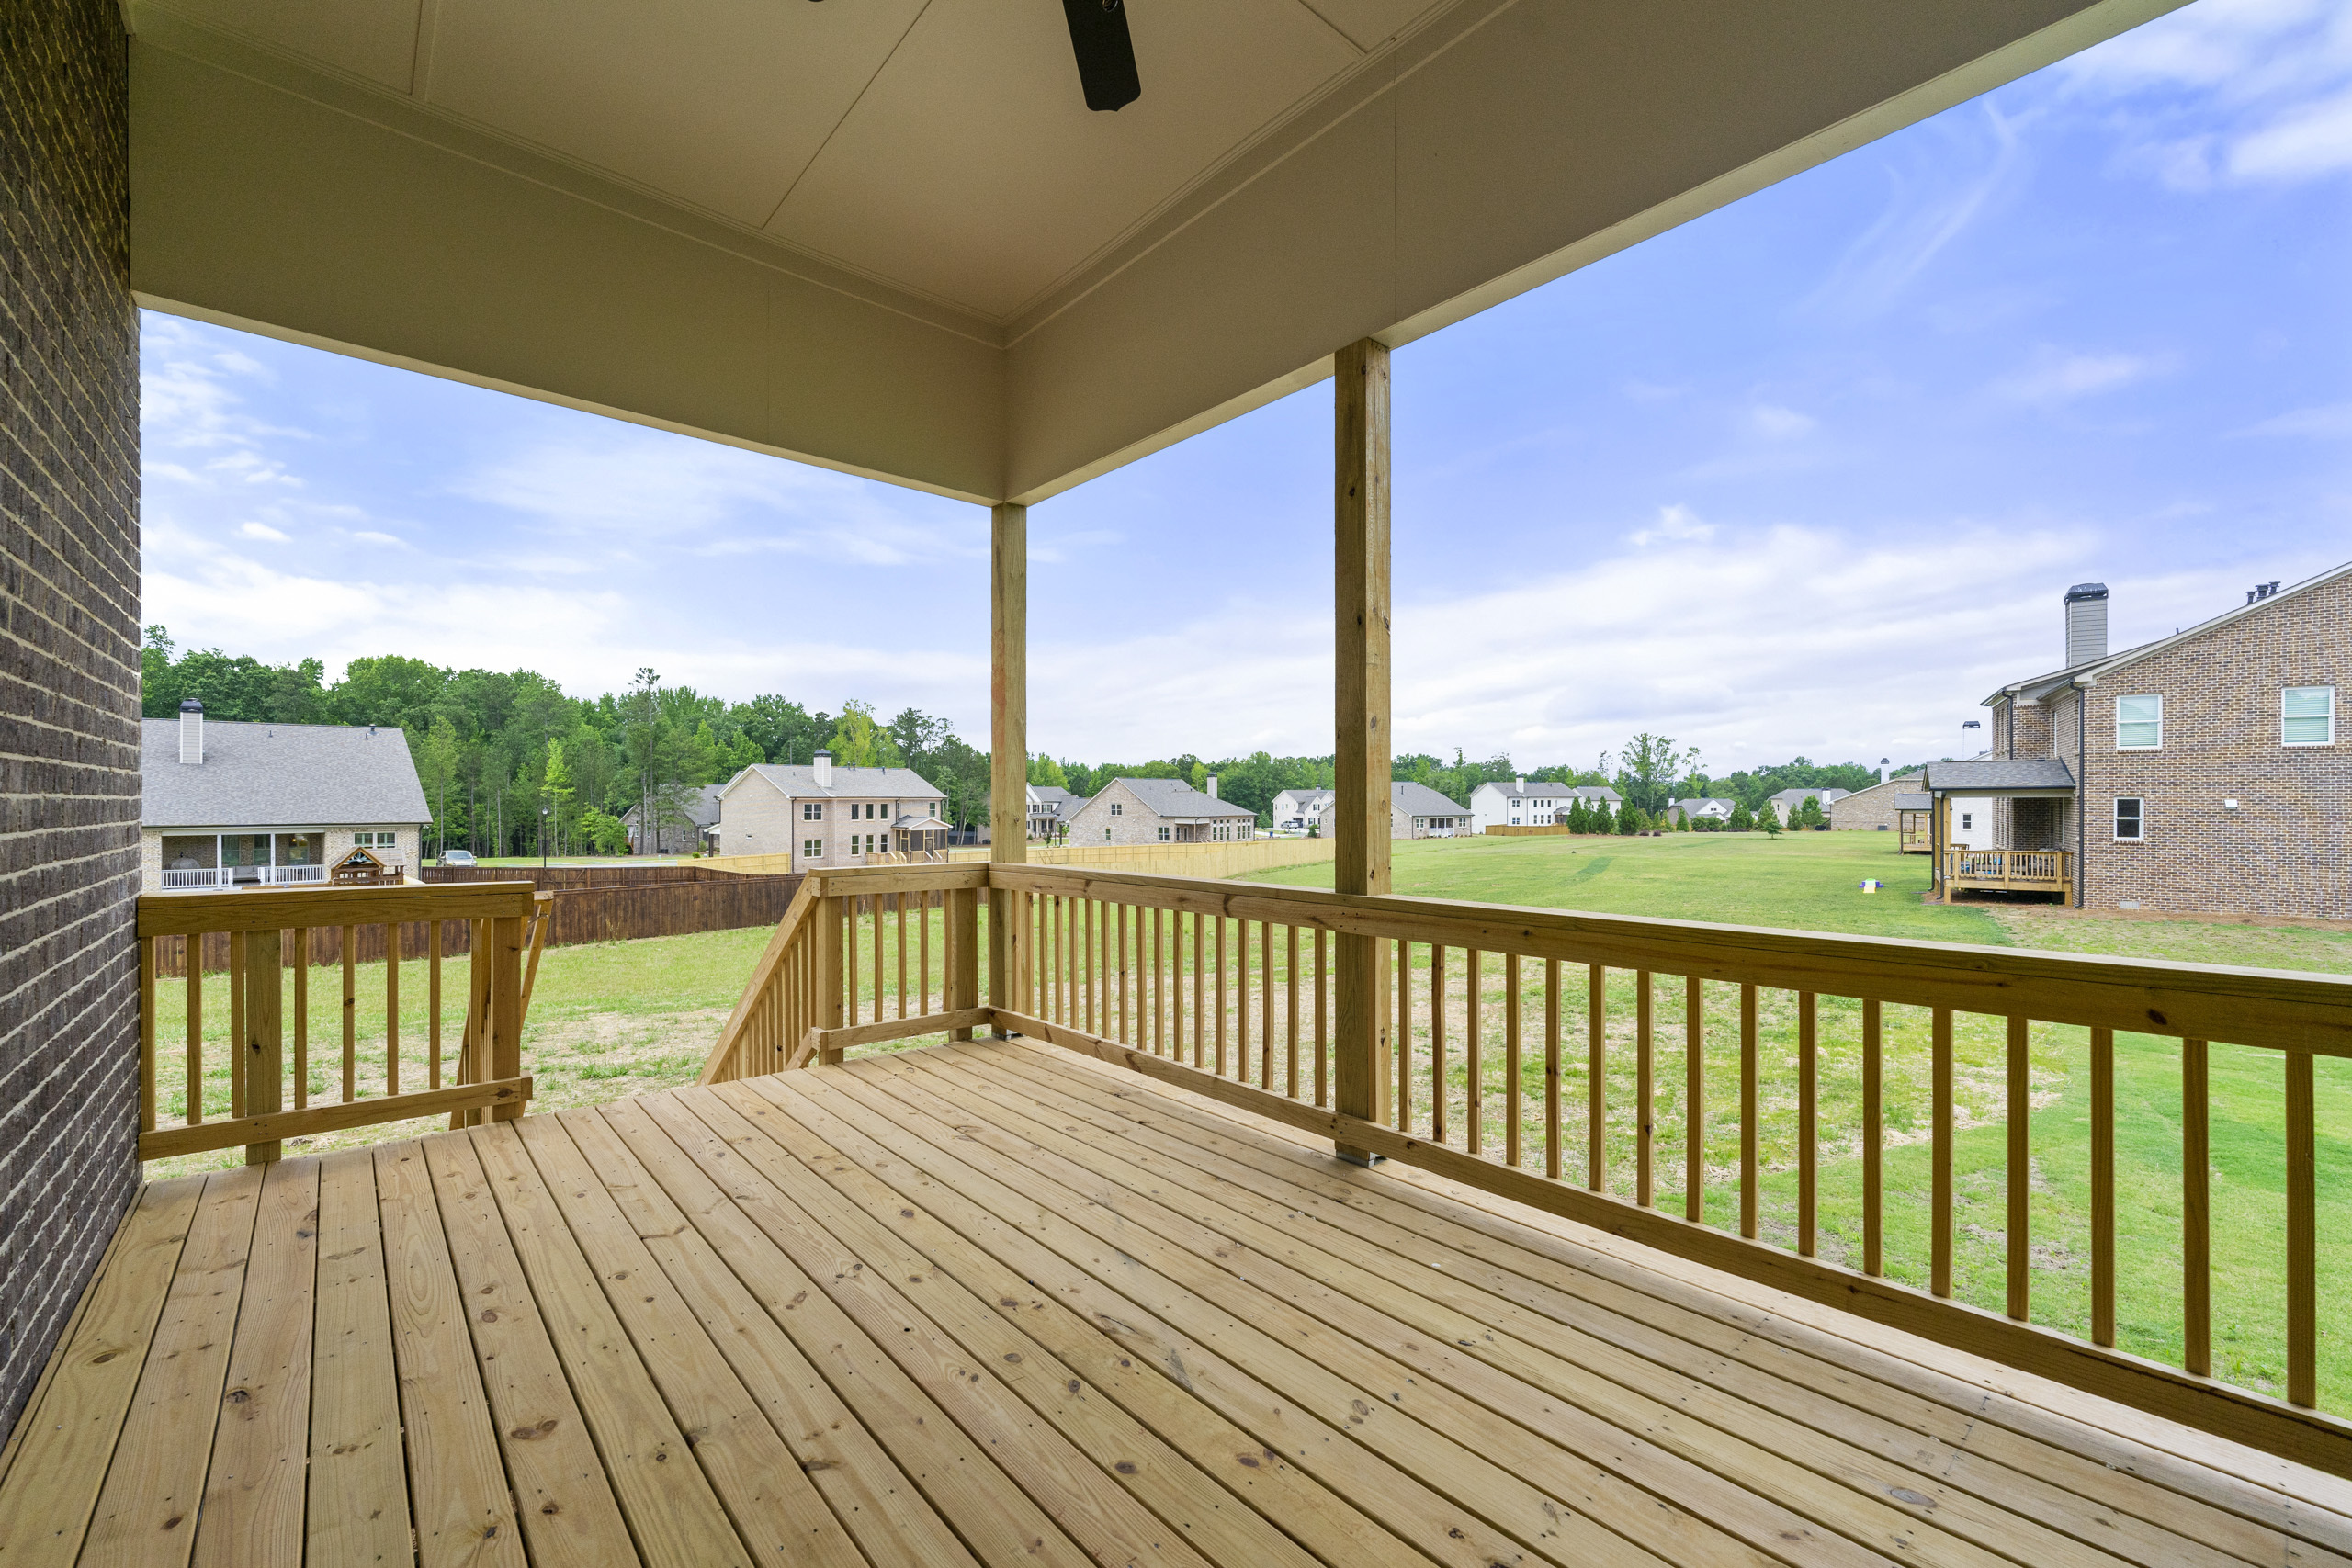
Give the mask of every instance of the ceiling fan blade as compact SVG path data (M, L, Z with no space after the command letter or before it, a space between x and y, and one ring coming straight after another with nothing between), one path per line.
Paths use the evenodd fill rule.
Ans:
M1115 111L1140 96L1140 83L1123 0L1062 0L1087 106L1096 111Z

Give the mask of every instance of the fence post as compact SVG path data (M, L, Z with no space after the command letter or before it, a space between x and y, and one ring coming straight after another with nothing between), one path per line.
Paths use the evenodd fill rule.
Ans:
M274 930L246 931L235 939L243 943L243 1037L240 1043L245 1056L246 1115L272 1114L284 1110L282 1081L281 931ZM282 1158L282 1140L269 1140L245 1145L245 1164L265 1165Z
M828 896L820 898L817 911L817 989L814 1026L828 1032L843 1026L843 972L842 921L854 912L854 900ZM838 1048L820 1052L818 1060L829 1066L842 1059ZM795 1051L799 1042L788 1043Z
M978 892L974 889L949 889L944 897L947 954L945 1010L953 1011L978 1006ZM951 1031L951 1040L968 1043L975 1032L967 1026Z
M492 921L492 947L491 1032L489 1078L512 1079L522 1075L520 1031L522 1021L522 956L527 916L500 917ZM524 1112L524 1103L517 1099L491 1108L492 1121L517 1120Z

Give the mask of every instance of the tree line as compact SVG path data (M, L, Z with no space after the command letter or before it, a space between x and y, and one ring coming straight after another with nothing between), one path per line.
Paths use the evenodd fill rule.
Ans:
M552 679L532 671L458 670L397 654L354 660L332 683L315 657L274 666L216 649L179 650L163 626L148 626L142 646L142 712L167 718L191 695L217 720L389 725L403 730L433 814L432 841L484 854L528 854L548 852L618 853L628 847L627 814L659 827L684 828L693 794L756 762L805 764L827 749L840 766L908 766L942 792L949 822L969 828L989 819L989 755L961 739L947 720L909 707L889 719L854 698L831 713L772 693L734 704L639 670L628 689L591 698L568 697ZM1395 779L1419 783L1464 806L1478 784L1524 779L1572 785L1611 785L1645 820L1663 819L1668 798L1727 795L1754 818L1768 795L1788 787L1867 788L1876 774L1859 763L1819 765L1805 759L1710 778L1693 749L1645 732L1587 767L1562 761L1522 770L1505 753L1479 761L1408 752L1392 760ZM1335 757L1256 753L1211 761L1189 752L1146 761L1089 764L1041 755L1029 759L1028 782L1091 796L1114 777L1178 778L1202 789L1215 773L1222 798L1254 812L1267 827L1274 796L1285 790L1329 790L1335 784Z

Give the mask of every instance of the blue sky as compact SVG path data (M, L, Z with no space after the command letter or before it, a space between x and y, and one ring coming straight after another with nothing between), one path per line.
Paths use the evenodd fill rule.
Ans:
M1625 252L1398 352L1396 371L1396 728L1401 747L1585 763L1644 728L1699 745L1713 771L1786 759L1903 761L1948 752L1987 690L2057 663L2060 594L2076 580L2107 581L2119 647L2225 610L2255 581L2298 580L2352 553L2352 2L2202 0L2146 28ZM622 686L639 665L733 699L773 690L829 709L847 697L942 713L986 744L986 513L965 504L198 323L151 314L144 324L145 618L188 644L280 659L403 652L450 664L539 668L582 696ZM1329 388L1308 389L1032 510L1032 745L1084 761L1329 750Z

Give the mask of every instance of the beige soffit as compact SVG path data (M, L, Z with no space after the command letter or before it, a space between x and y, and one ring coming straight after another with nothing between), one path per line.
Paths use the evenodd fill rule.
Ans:
M1649 6L1574 0L1129 0L1145 96L1115 116L1083 109L1057 0L132 0L133 285L149 304L978 501L1043 497L1325 376L1333 346L1367 334L1400 344L2169 9L2174 0L1984 0L1933 6L1835 0L1770 9L1735 0Z

